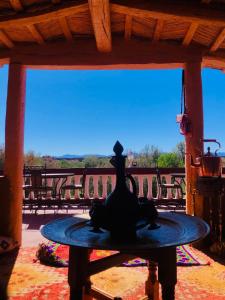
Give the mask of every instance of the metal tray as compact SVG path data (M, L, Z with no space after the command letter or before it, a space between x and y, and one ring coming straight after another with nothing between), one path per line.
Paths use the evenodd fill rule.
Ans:
M94 233L91 229L93 228L88 225L88 220L75 217L71 217L55 220L45 225L41 230L42 235L48 239L59 243L74 246L96 249L115 250L130 250L135 249L139 250L154 249L164 247L168 247L191 243L205 237L209 232L209 228L208 224L199 218L183 214L168 212L160 213L156 222L160 227L154 230L150 230L146 227L137 230L137 238L134 242L124 243L113 242L110 237L110 233L104 229L102 233Z

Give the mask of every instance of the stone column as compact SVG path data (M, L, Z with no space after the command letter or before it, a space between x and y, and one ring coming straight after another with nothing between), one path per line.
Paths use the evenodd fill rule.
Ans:
M204 128L203 123L203 110L202 91L201 68L201 61L197 62L192 62L186 63L185 68L185 81L186 103L186 109L189 119L191 123L191 133L185 136L186 153L185 157L186 179L186 186L187 190L186 201L186 209L188 214L194 214L200 217L203 217L203 198L196 194L197 172L196 168L191 167L191 156L194 162L197 156L201 156L203 152L203 138L204 134L203 132Z
M3 235L11 237L21 244L22 228L22 206L23 192L22 188L23 182L23 168L24 126L25 99L26 81L26 71L24 66L16 63L9 63L8 86L7 104L6 115L5 138L5 157L4 170L5 182L3 195L5 196L0 199L1 204L0 211L0 235Z

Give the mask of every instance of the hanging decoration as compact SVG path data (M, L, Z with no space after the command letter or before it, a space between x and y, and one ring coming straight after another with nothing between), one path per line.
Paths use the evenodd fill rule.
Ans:
M185 86L184 75L184 71L183 69L182 76L182 85L181 102L181 113L176 116L176 122L180 124L180 133L183 135L188 136L186 135L191 135L191 122L188 116L186 105L185 96Z

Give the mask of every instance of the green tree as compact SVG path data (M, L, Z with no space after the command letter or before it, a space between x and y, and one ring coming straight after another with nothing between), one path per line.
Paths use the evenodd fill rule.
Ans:
M152 160L153 167L155 167L157 164L158 159L161 153L160 152L158 148L154 146L151 146L151 150Z
M112 167L111 163L110 162L110 158L106 157L102 157L104 158L98 158L99 164L98 168L99 167L103 168Z
M95 156L87 156L83 161L85 168L97 167L99 166L99 162L97 157Z
M178 156L183 163L184 166L185 158L185 144L182 140L182 142L179 142L176 146L174 151Z
M60 168L72 168L73 166L73 161L67 160L59 160Z
M77 160L73 160L73 167L76 168L84 168L84 162L82 161Z
M179 157L176 153L164 153L160 155L158 159L158 167L166 168L171 167L182 167L183 165L183 163Z
M24 164L27 166L36 166L43 165L44 163L42 157L39 155L34 153L36 152L33 151L29 151L25 154L24 155Z
M42 156L43 164L48 168L60 168L60 162L52 157L50 156L44 156L43 158Z
M140 167L155 167L157 163L157 161L160 155L160 151L157 147L152 145L153 146L146 145L142 151L141 151L139 155L138 154L136 159L137 163L137 166Z
M59 160L60 168L82 168L84 167L84 163L82 161L76 160Z

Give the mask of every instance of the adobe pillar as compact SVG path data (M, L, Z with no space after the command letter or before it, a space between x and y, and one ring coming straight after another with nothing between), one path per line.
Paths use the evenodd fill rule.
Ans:
M187 183L186 187L187 191L186 200L186 210L188 214L193 214L203 218L203 197L199 196L196 192L197 174L196 168L191 168L191 156L195 162L196 157L199 157L203 152L203 125L203 110L202 91L201 68L201 61L197 62L192 62L186 63L185 68L185 82L186 104L186 108L189 119L191 123L191 134L185 137L185 143L186 147L185 152L186 184Z
M26 76L26 71L24 66L16 63L9 63L8 86L7 102L6 115L5 138L5 157L4 170L5 182L4 193L5 197L1 201L1 207L3 208L0 212L0 233L13 238L21 244L22 228L22 207L23 193L22 189L23 179L23 168L24 126L25 98Z

